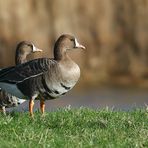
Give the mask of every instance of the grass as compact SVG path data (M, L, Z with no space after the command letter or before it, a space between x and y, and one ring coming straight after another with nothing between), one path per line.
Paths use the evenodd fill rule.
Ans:
M89 109L85 108L75 109L66 108L64 109L60 109L54 112L48 112L45 117L41 117L39 112L35 112L35 118L30 120L28 113L18 113L16 112L10 115L6 116L0 115L0 147L7 148L22 147L29 148L39 148L37 147L45 148L49 147L54 148L84 148L109 148L136 148L148 147L148 113L146 109L140 109L128 112L108 110L109 109L97 110Z

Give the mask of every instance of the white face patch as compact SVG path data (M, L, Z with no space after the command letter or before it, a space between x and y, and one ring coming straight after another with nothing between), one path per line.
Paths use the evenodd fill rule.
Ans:
M38 52L36 51L40 52L43 50L38 48L37 48L33 45L35 44L32 44L33 48L33 52Z
M75 47L79 47L80 44L78 42L76 38L75 39Z
M33 52L37 51L36 50L36 46L35 48L34 44L32 44L33 48Z
M76 38L75 39L75 48L80 48L85 49L85 47L83 45L79 44Z

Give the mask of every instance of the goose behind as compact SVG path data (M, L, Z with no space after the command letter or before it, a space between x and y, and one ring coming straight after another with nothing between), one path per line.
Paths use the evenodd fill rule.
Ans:
M26 62L27 60L27 56L30 54L34 52L42 51L42 50L35 47L34 44L28 41L23 41L19 43L16 48L15 59L15 64L18 65ZM7 92L0 89L0 109L5 115L6 113L5 108L14 107L18 105L19 104L23 103L26 100L20 99L8 93ZM4 72L4 70L5 69L1 69L2 72L3 70L3 73L7 72L11 69L10 68L6 68Z

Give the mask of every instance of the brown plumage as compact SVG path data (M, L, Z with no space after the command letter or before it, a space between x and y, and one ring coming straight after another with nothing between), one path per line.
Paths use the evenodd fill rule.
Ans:
M45 97L46 95L46 99L53 99L59 97L63 95L73 88L74 86L77 82L80 76L80 70L78 65L68 56L67 51L73 49L80 48L85 49L85 47L79 44L76 38L75 37L70 35L65 34L61 36L60 36L58 40L56 42L54 48L54 57L53 59L45 58L36 59L17 66L4 69L0 72L0 87L1 87L6 90L10 93L18 97L23 98L30 100L29 105L29 107L30 115L33 116L33 113L34 99L36 99L38 95L43 96L39 98L40 100L40 104L41 112L44 113L45 103L44 105Z
M21 64L27 62L27 56L30 54L34 52L41 51L42 51L42 50L35 47L31 42L27 41L23 41L19 43L16 48L15 59L15 63L16 65ZM25 100L20 99L14 96L13 96L5 91L0 90L0 109L5 115L5 108L14 107L21 103L25 101Z
M35 52L41 52L42 50L37 48L37 47L34 46L34 44L28 41L23 41L19 43L16 48L15 57L15 63L16 65L21 64L27 62L27 56L32 53Z

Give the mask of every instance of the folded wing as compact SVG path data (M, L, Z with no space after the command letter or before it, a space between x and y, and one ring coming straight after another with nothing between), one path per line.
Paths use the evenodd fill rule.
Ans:
M27 79L41 75L45 72L47 72L50 67L51 65L52 67L53 62L54 61L47 58L39 58L41 59L36 59L13 67L11 67L4 69L0 70L0 82L13 83L15 84L18 83L22 82Z

